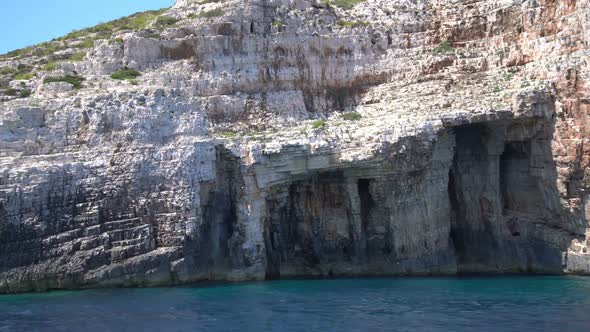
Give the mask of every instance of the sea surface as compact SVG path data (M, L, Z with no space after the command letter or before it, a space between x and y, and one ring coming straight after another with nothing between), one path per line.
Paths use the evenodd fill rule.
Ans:
M303 280L149 289L120 289L54 292L39 294L0 296L0 331L202 331L407 331L590 331L590 278L578 277L466 277L462 278L415 278Z

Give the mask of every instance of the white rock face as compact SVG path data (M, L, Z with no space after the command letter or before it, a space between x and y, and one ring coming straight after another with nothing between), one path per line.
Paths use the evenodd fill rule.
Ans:
M451 1L367 0L347 9L314 1L272 0L209 2L180 0L165 14L181 21L156 33L146 31L119 32L120 39L97 41L83 62L61 62L51 76L78 75L85 79L80 90L64 82L42 84L42 74L28 82L35 92L30 98L5 95L0 103L0 292L87 287L175 284L204 280L245 280L301 276L448 274L460 272L508 272L589 273L588 192L589 187L588 68L588 1ZM132 80L113 80L110 75L123 68L137 69L142 75ZM33 57L0 60L2 68L46 59Z

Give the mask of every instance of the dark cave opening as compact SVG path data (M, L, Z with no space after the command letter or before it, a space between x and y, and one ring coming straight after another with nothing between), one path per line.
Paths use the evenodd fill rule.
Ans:
M358 182L358 192L360 200L361 219L363 227L367 228L366 227L369 222L371 208L374 203L370 192L370 180L366 179L360 179Z
M364 261L367 249L365 234L370 226L375 202L371 193L372 179L347 178L341 171L335 171L317 174L288 183L275 186L271 191L266 200L267 217L264 223L264 234L267 262L266 279L277 279L284 275L321 275L326 277L342 274L342 266Z
M554 181L546 181L554 178L550 141L538 133L533 122L519 123L507 123L499 122L485 125L470 125L454 128L455 140L455 152L448 182L449 204L451 211L451 230L448 237L454 246L458 273L530 273L535 272L560 273L562 251L569 241L558 230L560 226L551 207L560 205L547 197L558 197Z
M456 224L457 213L459 210L459 202L457 196L455 175L454 174L454 168L450 168L448 175L448 182L447 191L450 203L450 209L451 207L450 215L451 219L450 221L451 225L450 234L450 240L454 245L456 251L462 251L461 245L462 243L458 237L458 235L456 231L456 227L452 227Z
M493 197L493 187L497 185L497 175L490 166L494 159L493 154L489 151L492 132L486 126L476 124L458 127L454 129L456 143L452 166L449 172L448 189L451 225L449 239L454 245L458 271L475 270L487 265L492 259L495 244L491 233L494 211L493 203L487 197Z
M500 187L502 202L503 214L507 214L510 211L531 212L535 212L535 201L539 201L539 195L536 183L536 179L531 176L530 171L530 152L531 146L530 142L522 141L506 142L504 151L500 157Z
M239 160L229 151L224 148L216 148L216 183L201 183L201 190L200 195L202 203L201 207L202 215L202 220L207 221L201 225L199 238L203 239L198 242L197 253L195 256L200 265L215 266L225 266L231 264L228 260L235 248L231 248L230 240L234 234L237 221L237 214L236 199L240 194L241 182L239 174Z
M513 237L520 237L521 235L519 222L517 217L511 216L514 211L523 212L534 212L535 201L540 200L539 196L536 192L536 182L530 173L530 152L531 146L530 142L522 141L516 141L512 142L507 142L500 158L500 186L502 209L502 214L507 219L506 225L510 233Z

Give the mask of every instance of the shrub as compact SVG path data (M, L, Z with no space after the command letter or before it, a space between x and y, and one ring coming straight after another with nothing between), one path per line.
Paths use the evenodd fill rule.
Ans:
M120 80L127 80L134 79L142 75L141 74L141 73L134 69L126 68L117 71L111 75L112 80L113 79Z
M224 15L224 11L221 9L215 9L213 10L200 12L199 15L199 17L210 18L222 16Z
M156 26L160 27L164 27L176 25L175 24L180 20L173 17L167 16L161 16L157 18L156 22Z
M317 120L312 123L312 128L316 129L320 129L325 127L327 124L328 123L324 120Z
M272 21L272 26L278 28L278 29L282 28L286 26L283 22L279 21L274 21L273 23Z
M348 113L342 114L342 119L349 121L357 121L361 119L362 119L362 115L360 113L356 112L352 112Z
M17 70L20 72L28 72L32 71L33 67L33 66L21 63L17 65Z
M235 131L231 130L225 130L225 131L220 132L221 136L228 138L232 138L237 136L237 133Z
M82 83L85 79L82 77L74 75L64 75L66 76L56 77L51 77L45 78L43 82L45 83L60 82L64 82L69 83L73 85L75 89L79 89L82 87Z
M434 49L434 53L439 54L447 53L451 53L455 52L455 49L454 49L449 41L445 41L440 44Z
M18 91L13 88L8 88L5 93L8 96L16 96Z
M20 91L18 97L21 98L26 98L30 96L31 96L32 92L30 89L24 89Z
M337 23L338 26L345 28L349 28L364 27L369 25L369 23L365 21L353 21L339 20Z
M367 0L324 0L324 3L345 9L350 9L354 7L356 5L365 1Z
M150 34L149 32L148 38L157 39L161 39L161 34L155 32L151 32Z

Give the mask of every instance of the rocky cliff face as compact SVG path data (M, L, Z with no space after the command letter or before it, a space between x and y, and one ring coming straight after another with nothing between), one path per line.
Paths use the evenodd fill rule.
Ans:
M152 14L149 26L133 30L126 26L95 42L80 60L71 54L85 41L76 36L62 42L63 48L53 53L34 47L26 55L10 54L0 58L5 73L27 70L21 77L4 78L5 89L0 106L0 293L63 288L176 284L205 280L242 280L305 276L396 275L473 273L590 273L590 199L590 89L590 2L585 0L433 0L299 1L293 0L203 1L179 0L169 11ZM133 80L115 80L110 74L129 67L142 74Z

